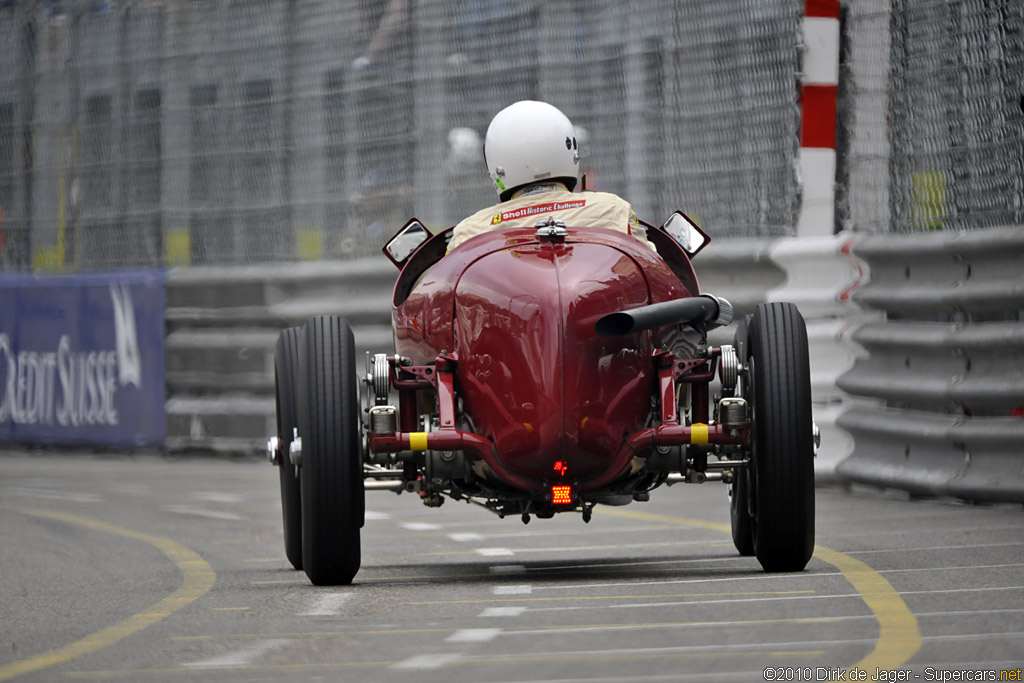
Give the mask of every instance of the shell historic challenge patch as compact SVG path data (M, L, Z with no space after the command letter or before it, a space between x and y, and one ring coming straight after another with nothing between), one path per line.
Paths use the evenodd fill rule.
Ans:
M586 205L586 200L570 200L572 201L552 202L528 206L503 212L494 216L491 221L491 225L496 225L506 221L530 217L536 215L549 213L557 211L582 208Z

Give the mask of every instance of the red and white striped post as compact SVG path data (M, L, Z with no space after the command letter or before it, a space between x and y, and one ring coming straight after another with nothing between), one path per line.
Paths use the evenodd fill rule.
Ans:
M832 235L834 231L836 152L836 126L840 28L839 23L839 0L806 0L803 27L805 49L803 57L803 79L801 91L801 137L798 161L802 185L802 202L796 232L798 237Z

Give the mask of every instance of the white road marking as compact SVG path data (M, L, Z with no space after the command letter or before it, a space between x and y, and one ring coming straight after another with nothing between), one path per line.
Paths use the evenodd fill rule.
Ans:
M426 654L424 655L418 655L394 664L392 668L399 669L420 670L433 669L437 669L442 667L449 663L457 661L462 657L457 654Z
M630 648L595 650L570 650L531 652L530 656L534 658L552 657L557 659L565 657L600 656L621 656L671 654L681 654L690 652L757 651L761 649L769 649L776 651L782 648L798 648L805 649L812 646L831 646L861 643L872 643L876 641L872 638L853 638L855 639L809 640L785 642L722 644L641 648ZM1024 635L1024 631L1015 633L950 635L946 636L927 636L922 639L928 641L967 640L983 640L990 637L1016 637ZM494 659L494 655L472 655L464 657L466 661L471 662L476 659Z
M478 615L480 617L515 617L521 615L528 610L526 607L518 606L516 607L495 607L487 608Z
M604 657L613 656L628 656L665 655L708 652L713 653L730 651L735 652L751 651L756 652L767 650L774 652L791 647L805 650L812 646L839 645L858 643L876 643L874 638L820 641L812 640L788 642L719 644L687 646L677 646L642 648L613 648L598 650L531 651L529 656L534 659L550 657L556 659L596 656ZM493 661L497 658L493 655L467 655L462 659L467 662L479 659L487 659ZM506 655L511 658L517 655Z
M547 586L541 585L537 586L538 590L557 590L561 591L575 589L605 588L614 587L655 586L664 585L740 581L773 581L779 579L807 579L809 574L775 574L759 573L751 576L671 580L651 581L638 581L567 585ZM823 572L810 574L814 578L830 576L842 576L842 572Z
M739 561L749 564L752 568L759 567L753 557L744 557L737 555L730 555L720 557L680 560L662 560L615 562L602 562L586 564L560 565L546 566L535 571L547 571L567 569L614 569L626 567L654 565L667 565L733 561ZM717 545L733 547L731 543L722 543Z
M115 484L110 486L109 490L115 493L133 495L151 495L151 487L145 484L125 483L123 484Z
M162 508L163 511L212 519L232 521L237 521L243 519L238 515L233 513L218 511L207 510L186 505L167 505Z
M243 497L237 494L222 492L217 492L196 492L192 495L198 500L209 502L226 503L237 503L242 502Z
M511 556L515 554L512 550L505 548L480 548L475 551L480 555L486 557L505 556Z
M524 565L497 565L489 567L489 572L492 574L521 574L526 573L527 569Z
M405 529L413 531L434 531L439 530L442 528L440 524L421 522L410 522L406 523L401 523L400 526Z
M492 592L496 595L513 595L532 594L532 585L502 585L493 587Z
M879 574L936 571L965 570L971 570L1001 568L1011 568L1024 566L1024 563L1015 563L1011 564L974 565L962 566L931 567L927 568L916 568L896 569L876 570Z
M805 600L858 599L864 598L858 593L846 594L779 596L775 597L753 598L733 598L709 600L697 598L692 600L655 603L633 603L606 605L580 606L565 606L546 608L529 608L529 612L543 612L556 611L560 612L599 609L672 607L697 604L704 605L727 603ZM900 596L915 595L923 595L972 592L1018 590L1024 590L1024 586L1006 586L1008 587L947 589L912 591L900 591Z
M894 552L902 553L909 552L942 551L965 549L975 549L1014 546L1019 546L1024 545L1024 542L1004 542L1002 543L995 543L941 546L919 547L903 548L903 547L879 549L861 550L848 550L843 552L848 555L857 555Z
M483 541L484 536L478 533L453 533L448 535L451 540L458 542L464 542Z
M391 519L391 515L389 513L367 510L366 510L364 516L365 520L387 520Z
M602 588L614 587L703 583L740 581L755 581L793 579L807 578L808 574L773 574L760 573L750 576L650 581L637 581L548 586L537 586L538 590L560 590ZM1008 568L1024 566L1024 563L1009 564L912 568L876 570L879 574L928 572L939 571L991 569L996 568ZM813 577L843 576L841 572L814 572ZM555 568L545 567L549 570Z
M708 547L733 547L732 542L707 540L709 541L679 542L659 542L609 545L573 546L545 547L531 547L515 548L514 553L570 553L574 554L593 553L599 553L604 551L642 549L667 547L676 548L686 545L694 545ZM426 555L443 555L462 554L463 551L428 552ZM737 559L751 562L751 558L736 557L723 557L722 560L732 560Z
M724 679L728 681L734 681L738 679L753 679L764 670L759 668L758 670L740 671L735 670L717 673L696 674L687 672L685 681L719 680ZM596 678L592 677L582 678L538 679L532 678L527 680L523 679L515 681L495 681L491 683L600 683L604 682L621 683L622 676ZM664 675L641 675L631 674L629 679L631 683L679 683L680 675L676 673Z
M195 662L186 663L182 665L191 668L215 668L250 666L256 659L273 650L278 649L292 642L290 639L271 639L269 640L261 641L247 647L219 656Z
M571 628L566 627L550 628L541 628L525 630L503 631L500 635L510 636L619 631L660 630L719 627L752 626L763 624L792 623L797 624L822 624L853 620L871 620L876 619L872 613L867 615L852 615L840 617L819 617L753 620L712 621L672 623L605 625L588 625Z
M997 532L1006 530L1013 531L1019 531L1019 524L996 525L981 527L974 526L964 527L942 526L943 520L934 516L920 515L918 517L939 520L935 529L913 530L903 530L904 535L914 534L922 535L931 531L940 531L944 533L974 533ZM878 530L829 534L829 539L852 538L868 536L874 537L880 534ZM866 520L859 520L858 525L863 526Z
M50 489L30 487L12 487L4 490L5 492L14 495L29 497L48 500L56 500L83 503L89 503L102 502L102 497L96 494L80 492L72 492Z
M591 534L604 536L612 534L632 534L654 532L676 532L679 536L687 535L693 529L669 524L653 525L626 527L602 528L587 532L587 536ZM537 534L536 529L528 529L523 531L499 532L484 535L488 538L516 538L520 537L527 538L536 538ZM563 529L544 530L544 537L549 538L563 536L579 537L581 533L579 530ZM679 544L705 543L705 541L679 541ZM454 528L457 524L445 524L446 528Z
M457 631L445 639L445 642L456 643L473 643L488 642L501 634L502 630L498 628L479 628L477 629L465 629Z
M799 624L817 624L856 620L873 620L875 615L852 615L780 619L685 622L670 624L585 625L574 628L541 628L525 630L503 631L498 635L509 636L534 636L555 633L560 634L605 631L659 630L672 629L747 626L765 623L788 622ZM987 615L999 612L1020 613L1023 609L1009 609L1005 610L985 610L918 613L914 615L919 618L977 615ZM936 636L932 638L960 638L965 636L954 635L952 636ZM975 638L980 636L971 635L966 637Z
M321 595L315 596L309 609L305 612L300 616L334 616L338 615L341 609L352 597L354 593L326 593Z
M957 611L925 612L924 613L918 612L913 615L918 618L927 617L969 616L972 615L985 615L1001 613L1017 613L1024 612L1023 608L1011 608L1009 609L975 610Z

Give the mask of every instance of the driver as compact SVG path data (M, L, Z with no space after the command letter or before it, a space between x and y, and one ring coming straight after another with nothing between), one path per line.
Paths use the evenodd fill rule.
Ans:
M499 204L479 211L461 221L454 227L448 247L449 252L468 239L491 230L514 227L533 227L542 219L553 218L571 226L595 226L611 228L630 234L653 250L653 246L646 238L646 229L639 222L630 204L615 194L600 192L571 193L577 183L580 155L573 125L560 110L544 102L523 100L506 107L491 120L484 142L484 159L499 196Z

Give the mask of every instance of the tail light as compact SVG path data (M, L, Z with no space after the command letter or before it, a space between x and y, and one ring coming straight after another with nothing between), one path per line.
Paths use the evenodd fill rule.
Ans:
M556 485L551 488L551 496L552 504L557 505L568 505L573 503L573 496L572 487L569 485Z

